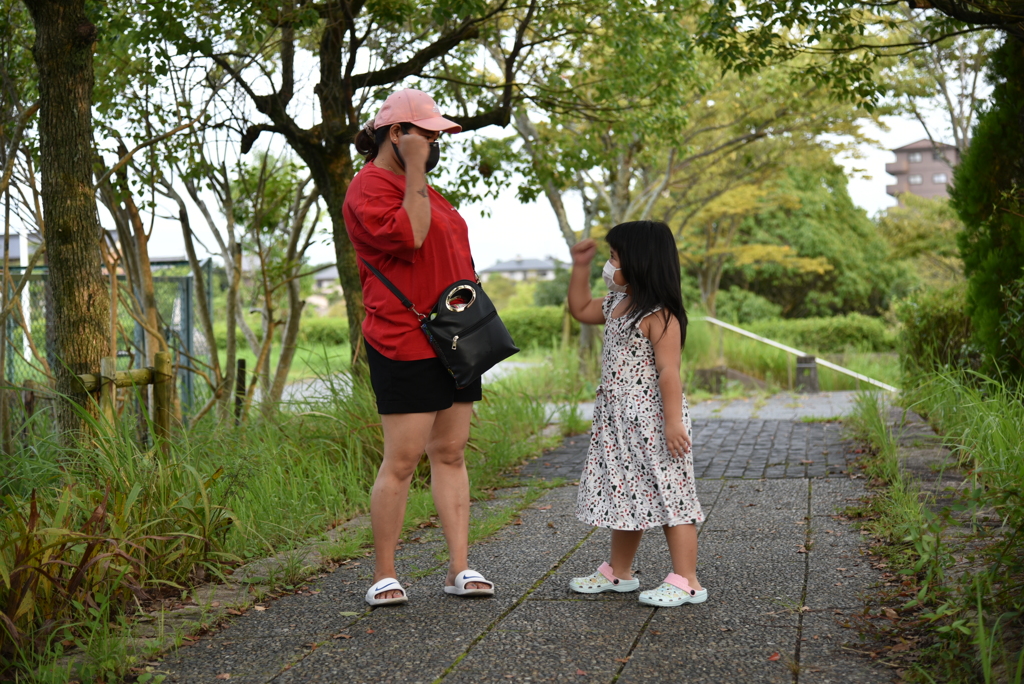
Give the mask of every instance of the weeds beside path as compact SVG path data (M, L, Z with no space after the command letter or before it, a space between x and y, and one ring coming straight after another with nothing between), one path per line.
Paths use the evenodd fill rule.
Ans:
M877 549L894 575L879 599L891 613L892 626L876 632L880 640L878 651L905 670L908 680L931 682L1021 682L1024 675L1022 600L1019 589L1024 579L1024 545L1019 534L1024 518L1024 465L1021 458L1024 445L1024 412L1020 396L991 380L975 376L939 374L920 386L903 401L924 413L945 434L937 434L916 412L882 405L873 394L862 397L856 419L860 433L874 448L864 462L875 486L884 487L863 512L865 524L878 538Z

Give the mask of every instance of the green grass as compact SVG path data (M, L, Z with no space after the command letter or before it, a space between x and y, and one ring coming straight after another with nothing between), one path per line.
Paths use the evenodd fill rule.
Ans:
M350 345L298 345L288 376L288 383L334 373L349 371L350 362ZM242 344L238 346L237 357L246 360L247 373L251 374L256 362L256 355L251 352L247 345ZM275 373L280 357L280 346L275 344L270 353L271 372ZM226 350L220 348L219 355L222 365L226 359Z

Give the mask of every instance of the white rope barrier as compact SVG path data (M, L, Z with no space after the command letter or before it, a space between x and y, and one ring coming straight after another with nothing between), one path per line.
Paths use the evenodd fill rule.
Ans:
M797 356L811 356L804 352L772 340L763 337L746 330L711 317L703 317L702 320L753 339ZM821 366L828 368L873 385L890 392L898 392L897 388L873 379L830 362L826 360L815 357L816 363Z

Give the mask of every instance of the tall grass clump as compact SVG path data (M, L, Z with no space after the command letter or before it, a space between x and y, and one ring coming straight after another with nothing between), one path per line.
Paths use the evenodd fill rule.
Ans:
M55 436L28 443L0 465L0 677L39 671L40 663L57 658L64 645L78 646L82 652L110 641L110 625L128 619L147 600L176 595L202 581L217 578L241 563L291 547L369 509L369 494L382 458L382 432L372 391L366 382L335 374L321 377L318 396L264 415L255 413L239 426L202 423L175 435L165 450L138 444L134 421L124 420L113 427L91 419L94 437L74 449L61 448ZM525 381L487 385L473 421L467 463L476 495L502 482L501 472L540 450L539 434L546 422L545 406ZM417 475L410 498L410 515L431 516L428 472L425 467ZM107 674L123 670L128 651L122 649L122 659L105 666Z
M901 549L908 549L908 537L921 526L925 516L925 510L919 498L919 489L913 481L905 475L900 465L897 439L886 419L888 408L878 392L862 392L856 396L855 409L846 422L847 426L858 439L870 443L874 448L874 452L862 461L865 472L872 480L885 482L888 486L884 496L875 498L873 505L877 515L872 526L875 532Z

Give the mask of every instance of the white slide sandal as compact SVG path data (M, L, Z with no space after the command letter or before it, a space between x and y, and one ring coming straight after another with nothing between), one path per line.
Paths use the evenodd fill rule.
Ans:
M408 603L408 597L405 590L397 579L388 577L377 582L367 590L365 597L366 602L371 606L394 605ZM376 595L388 591L397 591L401 592L401 596L396 598L376 598Z
M445 593L458 596L472 597L473 596L494 596L494 583L486 579L480 574L473 570L465 570L458 574L455 579L455 586L444 586ZM469 589L465 586L471 582L488 584L488 588L482 589Z

